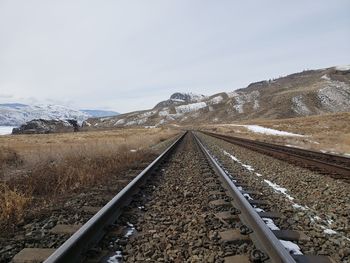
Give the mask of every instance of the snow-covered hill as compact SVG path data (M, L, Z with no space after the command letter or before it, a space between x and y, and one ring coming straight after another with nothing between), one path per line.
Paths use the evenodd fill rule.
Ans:
M0 126L18 126L27 122L34 119L58 120L63 119L74 119L80 122L84 121L91 116L81 111L71 109L63 106L57 105L28 105L16 103L11 103L7 104L0 104Z
M8 103L4 104L0 104L0 126L18 126L23 124L31 120L35 119L56 120L60 120L73 119L78 121L78 123L82 123L85 120L92 117L96 117L115 116L119 114L119 113L113 111L95 110L77 110L69 108L64 106L58 105L46 105L42 104L36 105L29 105L18 103Z
M244 88L233 91L220 93L210 96L198 95L190 93L175 93L167 100L159 102L153 109L122 114L114 117L89 119L85 125L97 128L101 127L158 126L167 124L178 125L184 124L221 123L262 118L267 119L289 118L323 114L327 113L344 112L350 111L350 66L339 66L317 70L309 70L272 80L261 81L253 83Z

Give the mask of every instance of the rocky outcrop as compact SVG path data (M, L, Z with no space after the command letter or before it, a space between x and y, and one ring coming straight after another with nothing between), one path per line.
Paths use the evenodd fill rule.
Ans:
M79 126L76 120L52 120L36 119L28 122L22 125L18 128L14 128L12 132L12 134L39 134L58 133L71 132L75 132L79 130Z
M191 103L198 102L206 98L207 97L201 94L187 93L182 93L178 92L173 94L170 96L170 99L163 101L159 102L154 108L161 108L165 107L178 105Z

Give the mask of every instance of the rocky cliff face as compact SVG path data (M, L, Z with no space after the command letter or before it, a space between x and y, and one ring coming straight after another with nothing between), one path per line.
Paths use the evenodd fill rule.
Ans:
M22 125L18 128L14 128L12 132L12 134L42 134L55 133L70 132L74 132L79 130L79 126L76 120L51 120L37 119L27 122L28 123Z
M180 93L173 94L168 100L160 102L151 110L135 112L120 115L116 117L89 119L84 125L95 127L124 127L141 125L146 126L158 126L168 124L174 125L204 123L223 123L261 118L267 119L290 118L329 113L350 111L350 66L345 67L334 67L325 69L304 71L276 79L252 83L245 88L229 92L223 92L209 96Z

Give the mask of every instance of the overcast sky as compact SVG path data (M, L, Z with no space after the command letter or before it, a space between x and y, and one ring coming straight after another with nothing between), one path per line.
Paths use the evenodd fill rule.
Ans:
M151 108L159 101L166 99L174 92L191 92L209 95L223 91L230 91L247 86L251 82L272 78L304 70L350 64L350 0L313 1L301 0L286 1L276 0L237 1L231 0L210 1L200 0L139 0L112 1L66 0L53 1L47 0L0 0L0 103L10 102L63 104L75 108L110 109L122 112Z

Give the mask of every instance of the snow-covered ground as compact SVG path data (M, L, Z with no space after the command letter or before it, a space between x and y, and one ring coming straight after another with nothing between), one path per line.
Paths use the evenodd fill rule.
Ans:
M285 136L292 136L299 137L303 137L306 135L302 135L294 133L283 131L272 129L257 125L243 125L231 124L231 126L235 126L244 127L248 129L248 130L256 133L260 133L268 135Z
M10 134L12 133L12 129L16 127L10 126L0 126L0 135L5 135Z

